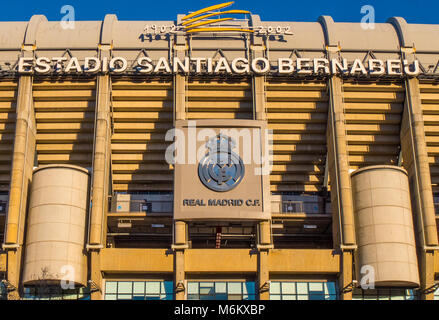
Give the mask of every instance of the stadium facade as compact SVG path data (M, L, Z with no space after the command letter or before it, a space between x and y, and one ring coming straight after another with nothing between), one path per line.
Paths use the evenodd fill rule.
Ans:
M207 20L219 14L214 8L193 14L179 15L175 21L119 21L116 15L107 15L103 21L76 21L71 29L37 14L27 22L0 22L0 233L3 243L0 255L1 296L6 299L298 299L435 299L439 274L438 235L436 210L439 193L439 25L408 24L403 18L392 18L369 29L358 23L337 23L325 15L316 22L262 22L259 16L238 10L226 14L241 14L240 19ZM246 161L247 146L253 147L251 160ZM192 157L201 149L201 157Z

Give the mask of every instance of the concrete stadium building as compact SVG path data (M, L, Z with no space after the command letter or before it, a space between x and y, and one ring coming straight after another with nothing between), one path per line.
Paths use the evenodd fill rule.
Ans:
M439 25L408 24L403 18L392 18L369 29L358 23L338 23L324 15L316 22L262 22L259 16L238 10L222 14L236 14L235 19L215 19L221 6L177 17L176 21L119 21L116 15L107 15L103 21L75 21L73 29L37 14L27 22L0 22L0 235L2 240L0 275L3 299L217 299L272 300L429 299L438 298L439 267L437 213L439 192ZM268 147L262 146L257 161L269 154L270 172L257 175L258 163L243 164L244 142L230 152L237 142L219 132L223 128L241 130L248 129L263 138L263 132L270 132ZM174 142L171 129L200 137L202 129L210 129L215 137L195 142L196 147L209 147L201 161L170 162L165 155ZM225 141L230 149L214 149Z

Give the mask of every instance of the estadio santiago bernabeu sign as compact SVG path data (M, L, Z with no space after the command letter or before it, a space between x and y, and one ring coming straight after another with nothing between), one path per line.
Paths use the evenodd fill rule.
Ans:
M399 77L404 75L411 76L419 76L422 72L418 60L411 61L394 59L390 60L371 59L365 62L361 58L350 62L346 59L302 58L279 58L274 61L262 57L251 59L240 57L230 60L223 57L218 59L208 58L189 58L191 57L169 59L164 56L155 61L148 57L141 57L134 61L129 61L123 57L105 58L87 57L80 61L77 57L56 57L52 58L42 57L35 58L29 57L20 57L18 62L17 71L21 74L33 74L40 75L56 73L63 75L105 73L138 75L157 74L163 75L170 74L192 74L213 75L228 74L233 75L262 74L302 76L325 76L330 75L365 76L390 76Z

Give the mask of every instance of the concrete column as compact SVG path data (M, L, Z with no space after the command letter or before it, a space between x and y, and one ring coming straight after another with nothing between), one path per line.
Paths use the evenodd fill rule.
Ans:
M337 77L332 77L328 82L330 95L327 136L328 155L327 159L331 184L331 201L333 216L333 231L334 244L336 248L341 248L341 272L339 275L339 288L342 289L352 283L353 278L352 269L353 257L352 253L344 249L354 250L356 244L351 185L349 170L349 166L343 101L342 92L342 80ZM340 299L347 300L352 300L352 293L341 293Z
M409 175L411 194L412 206L415 217L415 225L417 236L419 263L421 286L421 290L427 289L434 285L434 261L433 256L434 252L434 248L438 246L438 240L430 171L427 148L426 144L421 100L418 78L406 79L406 99L401 127L401 146L403 158L403 164ZM433 294L422 294L422 299L433 299Z
M174 221L174 241L172 248L174 251L174 280L175 300L185 300L185 295L187 290L185 282L185 251L188 247L187 230L187 223L183 221ZM174 123L178 120L187 120L186 105L186 76L182 74L176 74L174 77ZM173 55L183 60L186 55L188 48L185 37L179 34L175 38L175 44L173 48ZM181 21L181 14L177 18L179 24Z
M92 201L92 206L90 214L89 237L89 242L87 246L89 253L90 280L98 287L102 290L102 279L100 259L100 251L105 244L106 214L108 210L108 200L111 164L111 132L110 97L111 79L109 75L99 75L97 79L96 100L96 113L93 162L92 183L91 197ZM97 291L92 294L92 300L100 300L102 297L102 291Z
M409 174L409 179L412 185L411 188L413 192L412 197L415 214L418 218L418 230L423 236L421 243L426 246L438 246L438 239L436 223L430 171L427 148L425 138L423 115L420 95L419 82L416 78L406 79L406 101L404 109L403 121L401 127L401 144L404 166Z
M110 102L110 75L98 76L97 83L97 91L95 133L95 142L93 158L92 189L92 204L89 235L90 233L89 245L98 246L103 244L103 227L108 206L109 178L110 169L111 135Z
M348 157L344 110L342 92L342 80L334 75L328 82L330 93L329 111L328 118L327 138L329 169L331 184L331 188L332 210L335 216L333 221L339 221L341 236L339 240L341 246L354 246L356 242L355 239L355 232L351 186Z
M186 80L185 76L180 74L176 74L175 76L174 74L174 105L175 117L174 115L175 120L185 120L186 118Z
M258 252L258 273L257 278L259 297L260 300L270 300L269 291L270 287L269 283L270 277L269 273L268 258L270 251L273 247L272 240L271 221L261 221L259 225ZM266 101L265 76L261 75L254 75L252 78L253 120L267 120L266 111ZM261 37L257 37L253 35L250 39L251 41L251 48L250 53L252 59L264 57L266 48ZM260 19L258 15L251 15L251 21L252 25L260 25Z
M103 279L101 269L101 252L98 250L93 250L89 252L89 262L90 276L90 280L100 289L91 293L91 299L94 300L102 300L103 298L103 287L102 282L103 284Z
M270 251L273 247L271 239L271 225L270 221L263 221L259 223L259 229L258 250L259 248L258 257L258 278L257 280L259 292L259 300L269 300L269 291L270 287L269 282L270 279L269 272L268 260Z
M420 272L421 290L430 289L435 283L434 278L435 280L434 259L434 251L426 251L422 250L419 261L420 268ZM434 290L433 292L427 293L423 292L420 297L423 300L434 300Z
M340 291L340 297L339 295L340 300L352 300L352 296L353 294L351 284L352 284L353 274L352 270L353 264L353 255L351 251L342 252L340 261L341 263L340 269L341 271L338 280L338 284ZM343 288L347 288L346 292L343 292Z
M32 91L32 76L28 75L20 76L18 88L18 96L16 110L16 124L10 190L8 206L8 213L6 227L6 239L3 248L7 250L7 274L8 280L14 287L18 289L20 284L20 271L22 256L22 249L24 234L29 185L31 182L35 156L36 128ZM14 299L18 298L18 292L15 291L10 294L10 299Z
M253 76L252 81L253 98L254 110L254 119L257 120L266 120L266 102L265 81L265 77L263 76Z
M176 250L174 254L175 259L174 264L174 268L175 282L174 286L175 290L175 300L185 300L185 294L187 289L185 284L185 273L184 269L185 261L184 250Z
M258 280L259 296L259 300L269 300L270 298L269 291L270 287L269 282L270 279L269 274L268 260L269 250L261 250L259 251L258 260Z
M430 288L434 285L434 252L438 246L438 238L435 218L434 205L431 183L431 179L425 135L421 98L418 78L409 78L405 79L406 98L400 132L403 164L409 175L410 188L411 193L412 207L415 218L415 224L418 249L418 257L421 286L420 290L423 291ZM409 32L407 23L402 17L394 17L388 20L394 27L397 33L401 49L401 58L411 63L418 58L416 56L417 38L413 38L414 34ZM422 294L421 299L433 299L433 293L429 294Z
M188 248L187 241L187 224L182 221L176 221L174 225L174 242L173 246L174 254L174 276L175 300L185 300L186 287L185 282L185 258L184 251Z

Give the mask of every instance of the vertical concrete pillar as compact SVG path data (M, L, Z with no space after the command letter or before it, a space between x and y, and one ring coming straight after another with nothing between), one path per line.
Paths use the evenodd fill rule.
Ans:
M20 285L20 269L22 257L22 249L25 226L29 184L31 183L35 155L36 129L35 117L33 105L32 82L32 76L28 75L22 75L19 80L16 113L16 124L10 189L5 243L2 247L8 251L7 266L7 277L11 285L18 289ZM11 299L17 299L19 296L17 291L12 291L9 297Z
M328 80L330 95L328 121L327 138L329 169L331 184L331 190L332 206L333 212L337 215L336 219L340 221L340 231L341 235L340 242L341 246L348 246L355 245L355 231L353 211L353 205L347 146L344 109L342 93L342 80L335 76Z
M343 97L343 83L341 78L337 76L331 76L328 80L329 102L327 132L327 146L328 150L327 163L330 178L331 196L331 203L333 215L333 230L334 248L340 248L341 254L341 272L339 275L339 288L342 289L351 284L353 279L352 273L353 251L356 247L356 239L350 174L349 171L349 163ZM340 50L339 41L334 22L332 18L328 16L323 16L318 19L322 26L325 37L327 56L328 59L336 59ZM347 300L352 298L352 294L341 294L341 299Z
M100 255L100 250L106 245L106 229L107 223L106 219L108 210L108 197L110 190L111 158L111 75L106 73L97 75L96 86L96 93L95 116L92 183L91 198L92 202L92 206L90 214L89 233L87 248L89 252L90 280L96 286L101 289L92 293L92 300L98 300L102 299L102 287L103 279L101 270ZM99 46L99 58L111 58L111 51L113 48L113 31L118 21L117 16L112 14L108 14L103 21Z
M429 288L434 285L433 258L434 252L432 248L438 246L438 240L430 172L427 149L425 137L424 125L418 78L406 79L406 99L401 127L401 145L403 160L403 165L406 169L409 175L411 194L412 206L415 217L415 226L417 235L419 264L421 285L421 291ZM421 295L423 299L433 299L433 293Z
M100 251L104 246L105 242L106 214L108 210L108 200L111 164L111 132L110 93L111 83L110 75L100 75L97 77L96 100L96 111L93 161L92 184L92 189L91 193L92 204L90 216L89 237L88 249L90 250L89 259L90 257L90 280L100 288L102 283L102 276L100 270ZM97 291L92 294L92 300L101 300L101 292Z
M422 250L419 256L420 273L421 289L421 294L420 298L423 300L434 300L434 291L428 293L423 290L429 289L434 286L435 283L434 278L435 280L434 256L435 252L431 250L427 251ZM430 291L432 290L427 290Z
M257 120L266 120L266 101L265 82L265 78L264 76L256 75L257 76L253 76L252 81L253 99L254 111L254 119Z
M406 98L404 108L400 134L403 164L409 175L410 188L412 201L412 208L415 218L415 223L418 252L419 270L421 285L420 291L422 292L431 288L434 284L434 252L437 251L438 243L438 238L435 217L434 204L431 183L431 179L425 135L422 107L419 84L419 80L416 78L407 77L405 81ZM401 58L411 63L416 59L416 38L412 38L413 34L408 32L408 26L406 21L400 17L392 17L388 22L392 24L397 33L401 49ZM425 300L433 299L433 293L427 294L422 293L421 298Z
M342 80L337 77L332 77L328 82L330 97L328 119L327 137L328 155L327 159L331 184L331 197L333 217L333 235L335 248L341 248L342 259L341 272L339 276L339 287L342 289L351 284L353 279L352 270L353 256L351 252L347 252L344 250L353 250L356 244L351 183L349 171L349 166L343 102L342 91ZM341 294L340 298L345 300L352 299L352 293Z
M270 250L273 247L271 239L271 225L270 221L263 221L259 223L259 229L258 250L259 248L258 257L258 279L257 279L259 295L259 300L270 300L269 291L270 287L269 282L270 278L269 271L268 261Z
M270 281L269 273L268 260L269 250L261 250L259 251L258 260L258 279L257 279L259 291L259 300L269 300L270 298L270 294L269 289L270 291L269 279Z
M185 258L184 251L188 248L187 243L187 224L182 221L176 221L174 225L174 242L173 246L174 254L174 276L175 300L184 300L185 298L186 287L185 282Z
M103 241L103 226L105 219L108 203L110 164L111 132L110 97L110 75L100 75L97 79L97 83L96 96L97 94L96 108L95 135L93 160L92 189L92 204L89 235L90 233L89 245L102 245Z
M174 119L177 120L182 120L186 119L186 81L185 76L180 74L176 74L175 76L174 74L174 109L175 115Z
M352 300L352 289L353 269L353 255L352 251L343 251L340 260L341 264L340 269L341 271L338 280L338 285L340 289L340 294L339 296L340 300ZM346 291L342 290L346 287Z
M188 242L187 235L187 223L183 221L174 221L174 242L172 245L174 252L174 280L175 300L184 300L186 291L185 278L185 251L188 247L187 242ZM178 120L186 120L187 116L186 113L186 85L187 83L185 74L176 74L173 79L174 83L174 123ZM185 58L188 47L185 37L181 34L177 34L175 38L175 44L173 48L173 52L174 56L179 58L182 60ZM179 15L177 19L181 22L181 15Z
M269 253L273 246L271 239L272 239L271 221L261 221L259 225L258 254L258 269L257 280L260 300L269 300L269 284L270 277L269 273L268 260ZM266 100L265 79L265 75L253 75L252 78L253 120L267 120L266 111ZM250 51L250 60L257 58L266 57L266 48L262 38L251 34L250 38L251 42ZM260 25L260 17L257 15L251 15L251 23L253 26Z
M94 284L98 289L98 290L92 292L91 295L91 299L94 300L102 300L103 298L102 294L103 288L102 286L103 280L101 269L101 254L100 250L90 250L89 253L89 271L90 279ZM88 286L91 287L93 286Z
M420 95L419 82L416 78L406 79L406 99L402 124L401 127L401 144L403 159L403 164L409 174L409 179L412 184L411 188L413 192L412 197L414 209L418 219L418 230L423 237L422 242L425 246L438 246L438 239L435 216L430 170L426 143L422 108Z

